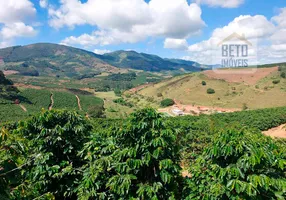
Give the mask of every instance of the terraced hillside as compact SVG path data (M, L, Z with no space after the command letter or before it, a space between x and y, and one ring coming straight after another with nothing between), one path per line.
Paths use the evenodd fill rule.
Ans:
M19 100L19 103L15 103L14 101L6 101L5 103L1 102L0 117L0 123L18 120L26 118L34 114L39 112L43 109L47 110L50 109L63 109L79 111L80 113L89 115L89 113L93 113L95 108L99 111L103 112L103 100L93 95L74 94L74 93L68 91L62 90L57 91L44 89L23 88L19 88L20 94L22 98L26 99L26 101Z

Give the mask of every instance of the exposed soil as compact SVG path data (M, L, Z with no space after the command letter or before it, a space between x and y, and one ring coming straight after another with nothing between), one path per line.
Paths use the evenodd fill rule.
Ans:
M77 99L78 107L81 112L82 109L80 101L80 97L79 99L78 95L75 95Z
M263 78L276 71L278 71L278 67L274 67L270 68L262 68L236 69L230 69L214 70L210 70L203 72L204 74L210 78L224 80L228 82L245 83L251 85L253 85Z
M154 83L146 83L148 84L144 84L136 87L129 90L129 92L134 93L135 93L151 85L154 85Z
M51 103L50 104L48 110L52 110L54 104L53 93L51 93L50 98Z
M282 124L284 125L281 125L277 127L267 130L269 131L264 131L263 133L268 136L275 138L286 138L286 124Z
M24 112L27 112L27 110L25 106L21 104L18 104Z
M17 74L20 72L13 70L4 70L3 72L5 76L10 75Z

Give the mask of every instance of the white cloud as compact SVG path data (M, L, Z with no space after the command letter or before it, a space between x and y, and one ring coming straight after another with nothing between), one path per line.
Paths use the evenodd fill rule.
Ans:
M0 23L6 23L4 24L22 21L30 18L34 17L36 13L36 9L34 7L33 3L32 3L28 0L11 0L7 1L4 0L0 1Z
M186 40L184 39L180 39L166 38L164 42L164 48L173 49L183 50L187 50L188 48L188 44Z
M10 0L8 1L0 1L0 25L2 25L2 28L0 30L0 45L1 47L5 47L10 45L13 43L13 39L17 37L28 37L36 35L36 32L32 26L25 24L26 20L27 22L31 20L35 15L36 14L36 10L32 2L28 0Z
M40 0L39 5L41 6L39 7L46 8L48 7L48 0Z
M102 55L106 53L110 53L111 51L110 50L100 49L94 49L93 53L94 52L96 54Z
M244 0L196 0L195 2L199 4L205 4L212 7L216 7L231 8L236 8L243 4L244 2Z
M208 63L214 64L218 62L218 61L211 57L215 54L214 50L216 49L218 44L227 37L233 33L237 33L246 37L246 39L255 44L264 40L272 35L275 31L276 27L269 21L268 21L266 17L261 15L252 16L248 15L243 15L236 18L227 25L221 28L216 28L213 32L211 37L207 40L191 45L190 45L188 49L190 53L189 58L191 58L195 61L203 63L203 64ZM259 51L253 52L253 54L258 52Z
M36 32L32 26L28 26L21 22L16 22L14 23L10 23L4 26L0 32L1 37L5 40L8 39L8 40L13 38L20 37L28 37L35 36L37 32Z
M286 28L286 6L285 8L281 8L280 11L279 15L273 17L271 20L278 25L279 28Z
M151 14L147 4L142 0L116 0L118 1L110 0L89 0L85 3L81 3L80 1L76 0L61 0L62 6L58 9L49 8L49 15L51 16L50 25L56 28L60 28L64 26L73 27L76 25L82 25L84 24L95 25L103 29L109 28L113 28L121 30L130 29L134 25L144 24L148 23L151 19Z
M143 0L120 0L116 1L112 0L105 0L104 2L100 0L89 0L85 3L75 0L62 0L62 5L57 9L49 7L49 14L50 18L49 25L58 29L66 26L72 28L78 25L82 25L87 24L98 27L98 30L90 34L84 34L77 37L73 36L67 38L62 41L66 43L79 44L104 45L122 43L132 43L144 40L149 37L167 37L177 39L184 39L196 34L200 33L201 29L206 25L201 18L201 8L196 4L188 4L186 0L151 0L148 4Z

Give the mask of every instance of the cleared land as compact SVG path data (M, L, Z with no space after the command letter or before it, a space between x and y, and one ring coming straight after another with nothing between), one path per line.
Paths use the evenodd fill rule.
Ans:
M286 138L286 124L282 124L284 125L281 125L277 127L271 129L267 131L264 131L263 133L268 136L275 138Z
M208 72L189 74L167 79L157 84L153 84L137 92L137 93L146 97L154 98L158 103L165 98L170 98L180 102L180 104L185 105L185 107L208 107L232 109L251 109L266 108L284 106L286 105L286 79L281 78L276 66L273 68L257 69L257 73L253 74L220 75L220 77L211 77L206 75L205 73L213 74L213 72ZM215 94L207 94L207 88L211 88L215 90ZM221 79L225 76L226 80L228 76L236 78L231 81L228 81ZM280 82L276 84L273 83L274 80L280 80ZM206 85L202 85L202 81L206 81Z
M256 84L258 81L274 72L278 72L278 67L273 67L271 68L259 68L239 69L230 69L214 70L210 70L203 72L207 77L214 79L224 80L228 82L237 83L245 83L251 85Z

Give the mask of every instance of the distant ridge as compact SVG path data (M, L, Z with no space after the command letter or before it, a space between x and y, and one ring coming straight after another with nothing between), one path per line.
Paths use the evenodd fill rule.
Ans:
M11 70L18 71L21 75L38 76L48 76L75 77L86 75L97 74L103 72L116 73L123 72L120 68L127 69L134 69L148 71L155 71L155 72L172 70L184 70L188 72L201 71L201 66L199 63L177 59L164 59L158 56L144 53L138 53L134 51L117 51L100 55L81 49L57 44L47 43L38 43L22 46L16 46L0 49L0 56L6 64L0 66L0 70Z

